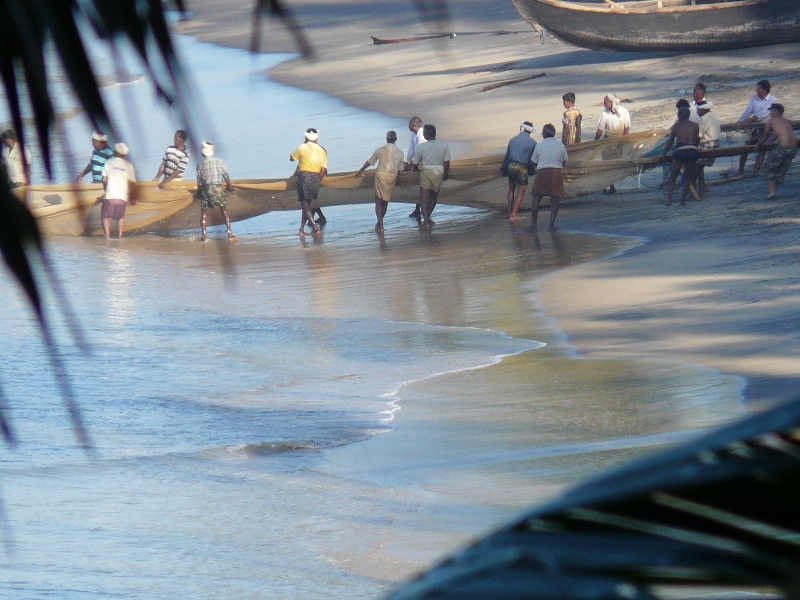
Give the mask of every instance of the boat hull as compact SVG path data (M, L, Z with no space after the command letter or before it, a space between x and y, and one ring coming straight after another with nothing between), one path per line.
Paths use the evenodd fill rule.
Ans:
M800 41L800 4L794 0L757 0L681 6L657 7L651 1L648 8L622 8L613 4L594 4L553 0L513 0L518 12L530 23L539 25L560 38L575 45L596 50L639 51L715 51L780 44Z

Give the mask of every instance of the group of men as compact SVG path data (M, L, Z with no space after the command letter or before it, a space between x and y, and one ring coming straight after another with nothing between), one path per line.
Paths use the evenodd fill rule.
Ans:
M137 197L135 168L127 159L129 149L125 143L116 143L112 149L108 144L107 136L102 131L95 131L92 136L93 149L89 162L76 178L76 183L80 183L87 174L91 174L93 183L101 183L105 189L100 213L105 239L111 239L111 226L114 221L117 226L117 237L122 238L124 230L124 220L128 204L135 204ZM202 241L207 241L207 214L210 209L220 209L226 224L229 240L237 239L232 233L225 195L225 191L234 191L224 161L214 156L214 145L207 141L202 143L201 150L203 158L197 165L197 196L201 205L201 223ZM166 149L154 180L161 180L158 187L163 190L169 182L182 180L191 155L186 144L188 137L186 130L177 130L172 144Z
M714 105L705 98L706 86L701 82L696 85L693 91L693 103L681 99L677 104L678 119L671 128L664 156L676 143L676 149L673 153L670 174L667 182L668 206L672 203L674 183L679 173L683 172L683 191L679 205L684 205L694 183L698 184L698 199L702 199L707 191L704 169L714 163L714 159L700 158L699 151L718 147L721 130L720 122L711 112ZM748 145L755 145L758 153L753 172L755 177L763 166L769 192L766 200L775 198L790 166L797 153L798 141L791 122L784 117L785 108L771 92L771 83L767 80L760 80L756 86L756 92L738 121L739 128L749 132ZM743 177L748 155L741 154L738 175ZM774 143L775 147L768 152L763 146Z

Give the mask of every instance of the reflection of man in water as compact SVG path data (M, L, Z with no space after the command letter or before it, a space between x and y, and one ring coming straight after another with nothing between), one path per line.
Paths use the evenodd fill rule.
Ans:
M601 114L597 127L595 139L620 137L629 134L631 124L629 111L620 105L620 100L614 93L608 93L604 98L604 110ZM622 149L622 144L604 149L602 155L604 160L611 160L622 158L623 154ZM605 192L608 193L614 193L617 191L613 183Z
M776 102L770 107L771 118L767 123L763 134L756 143L759 147L771 141L777 141L778 145L767 154L764 166L769 190L769 194L766 199L770 200L777 196L778 189L783 183L791 163L797 154L798 140L794 132L792 123L784 117L784 106Z
M201 205L201 230L202 234L201 241L207 242L206 226L208 209L219 208L225 222L229 240L237 239L232 232L225 194L225 190L232 193L234 189L228 175L225 162L214 156L214 145L207 141L202 144L201 154L204 158L198 163L196 170L198 193Z
M311 205L312 201L317 199L320 183L327 173L327 151L317 142L319 134L316 128L308 128L305 133L305 142L298 147L290 156L290 161L298 161L297 174L298 180L297 184L298 196L302 211L301 222L299 233L301 237L305 236L304 228L307 222L311 227L314 235L320 234L320 228L314 221ZM319 210L321 220L325 218Z
M431 220L431 215L438 201L438 195L442 182L449 178L450 161L451 157L448 142L436 139L436 127L427 123L423 129L423 134L426 140L425 144L420 145L414 158L412 164L420 166L420 204L423 216L423 224L430 226L436 224Z
M678 119L671 128L669 137L663 153L665 158L673 143L677 142L677 148L673 153L670 174L667 184L668 195L667 206L672 204L675 180L682 169L684 173L683 182L683 192L679 206L685 206L685 201L690 191L690 187L696 176L696 163L699 157L699 125L689 120L691 112L689 106L682 106L678 111Z
M354 176L361 177L365 169L378 163L375 175L375 210L377 221L375 229L381 232L384 228L383 220L392 197L398 173L404 169L404 154L396 147L397 135L395 131L388 131L386 137L386 144L376 150Z
M106 162L102 174L103 184L105 191L101 209L101 218L105 239L111 239L110 228L112 220L117 221L118 235L119 239L123 238L124 224L124 218L128 202L135 203L135 188L132 184L136 182L134 167L125 158L130 151L125 143L117 143L114 147L114 157Z

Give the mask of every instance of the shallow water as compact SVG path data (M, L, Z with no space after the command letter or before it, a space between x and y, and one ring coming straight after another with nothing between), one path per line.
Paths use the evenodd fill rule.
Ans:
M0 459L0 481L14 552L0 555L1 598L375 598L398 577L580 477L733 417L740 411L741 381L694 365L648 361L579 360L539 311L535 282L546 273L623 251L632 241L560 232L539 237L511 233L507 221L476 210L440 206L435 231L427 233L406 217L408 206L391 204L383 237L374 233L371 207L333 207L322 240L297 240L297 213L269 214L234 226L240 242L229 245L218 227L210 244L193 242L190 235L130 237L121 242L79 238L50 238L50 254L91 347L90 357L76 350L48 292L48 312L97 453L90 458L77 448L30 311L5 274L6 300L0 307L4 330L0 376L20 443ZM200 71L197 79L222 83L235 62L239 75L210 90L205 101L225 142L223 155L235 177L282 176L292 172L286 157L308 124L320 125L334 170L358 168L396 120L356 111L316 94L266 86L247 54L183 40L182 49ZM139 170L153 174L176 123L154 116L135 155ZM140 111L150 114L145 84L108 89L108 97L134 90ZM76 118L66 125L71 140L81 145L88 131ZM243 104L224 111L214 104L226 98ZM267 100L280 117L262 119Z

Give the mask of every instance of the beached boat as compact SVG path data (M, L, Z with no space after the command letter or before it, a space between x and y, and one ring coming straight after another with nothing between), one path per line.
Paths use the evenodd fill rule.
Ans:
M103 189L101 184L79 184L77 185L47 185L18 188L14 191L18 198L27 204L36 219L42 233L54 235L103 235L100 213ZM166 218L188 207L192 202L191 189L195 187L194 181L176 185L164 190L159 190L156 182L142 182L138 184L139 198L137 204L127 206L125 221L125 232L143 231L149 226Z
M772 45L800 41L800 3L795 0L636 0L617 2L610 0L599 2L572 0L513 0L518 12L530 23L539 25L558 37L579 46L597 50L644 51L712 51Z

